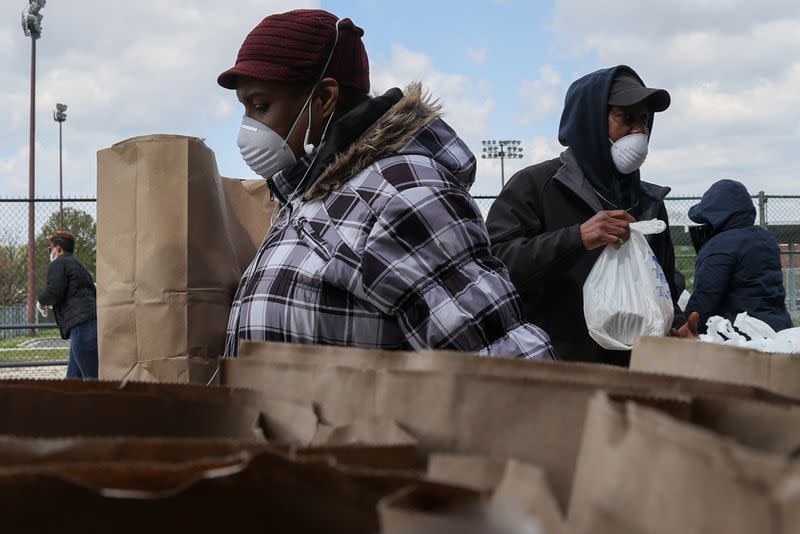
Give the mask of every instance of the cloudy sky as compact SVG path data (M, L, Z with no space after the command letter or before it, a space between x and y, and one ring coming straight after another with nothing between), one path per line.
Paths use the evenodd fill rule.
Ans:
M44 11L44 33L38 44L37 139L37 196L55 196L58 190L58 128L51 115L57 101L69 105L64 131L65 195L95 195L97 150L129 137L153 133L176 133L203 137L215 151L222 174L241 178L253 176L242 162L235 142L241 111L233 93L216 86L216 74L232 65L238 48L248 31L268 14L300 7L322 7L363 27L371 64L373 90L380 91L418 79L444 103L447 119L477 153L484 138L522 139L527 158L506 165L506 179L514 170L559 154L556 132L565 90L572 80L595 69L625 63L636 69L648 85L670 90L674 105L657 119L644 175L649 180L672 187L675 194L698 194L719 177L740 179L753 191L784 194L799 193L800 85L800 3L795 0L670 0L618 0L614 3L585 0L384 1L368 0L294 2L279 0L194 0L186 3L161 0L49 0ZM0 197L27 195L30 41L21 33L20 14L27 0L2 0L0 12ZM473 194L495 194L500 186L499 161L481 161Z

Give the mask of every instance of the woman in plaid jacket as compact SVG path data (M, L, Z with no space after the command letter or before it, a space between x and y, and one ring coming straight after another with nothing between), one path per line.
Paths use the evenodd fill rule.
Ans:
M524 321L517 294L501 261L491 254L488 235L479 210L467 191L475 177L475 157L442 118L438 107L426 100L418 84L370 98L366 96L369 86L367 59L360 38L364 32L350 21L319 10L302 10L268 17L245 39L236 66L220 76L220 85L236 90L247 111L238 142L247 163L266 179L281 206L276 222L240 282L229 319L226 356L236 356L240 339L340 345L388 349L448 349L500 356L555 359L547 334ZM307 62L287 55L307 49Z

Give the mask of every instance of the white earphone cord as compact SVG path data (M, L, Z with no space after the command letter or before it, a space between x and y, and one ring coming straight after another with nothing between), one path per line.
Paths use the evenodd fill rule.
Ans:
M310 135L311 119L311 108L310 104L316 87L323 78L331 61L337 45L339 33L338 26L341 19L337 19L335 26L335 37L333 46L323 69L314 88L303 106L309 106L309 122L304 141L304 149L308 155L311 153L307 148L310 144L312 152L315 146L307 141ZM285 212L291 202L297 198L298 191L305 181L307 176L314 164L319 153L318 150L314 155L305 172L296 187L288 197L286 203L277 210L274 211L271 220L271 225L275 226ZM324 140L329 126L335 113L332 112L328 120L324 129L320 141L320 145ZM299 113L286 138L287 140L303 113Z

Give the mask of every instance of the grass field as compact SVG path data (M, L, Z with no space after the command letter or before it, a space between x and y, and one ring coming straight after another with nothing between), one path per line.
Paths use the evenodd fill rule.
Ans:
M0 340L0 361L4 362L17 361L67 360L69 355L69 350L63 347L53 348L25 348L21 346L30 340L50 338L60 339L58 331L54 329L50 330L42 330L36 337L20 336Z

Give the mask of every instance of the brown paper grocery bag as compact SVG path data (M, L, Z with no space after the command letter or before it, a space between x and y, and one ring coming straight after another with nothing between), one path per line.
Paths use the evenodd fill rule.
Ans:
M631 369L677 376L684 376L759 387L779 394L800 399L800 358L793 355L769 354L747 349L716 344L665 338L644 337L640 339L635 346L631 358Z
M85 399L98 399L97 394L111 395L113 407L125 402L126 396L156 398L155 403L166 402L170 409L176 405L195 407L188 419L215 419L221 413L228 425L247 415L249 423L255 415L249 411L254 410L260 414L259 437L299 457L330 456L344 464L384 469L413 470L417 468L417 451L416 440L391 420L367 418L336 426L320 424L310 403L297 403L277 399L268 393L245 389L221 387L205 387L194 385L127 382L123 384L99 381L29 380L0 380L0 399L5 389L28 398L29 394L38 399L19 414L25 426L20 429L19 420L8 424L16 429L13 433L34 436L71 435L131 435L138 428L150 428L150 435L162 425L179 428L183 421L170 425L163 421L175 411L154 414L135 404L130 417L107 421L99 416L92 416L94 405L80 413L59 411L41 412L36 407L52 401L54 395L58 398L78 399L67 402L92 402ZM55 415L62 420L54 426L48 423ZM204 406L212 406L206 414Z
M382 532L386 534L437 534L443 532L494 534L566 534L572 532L563 520L553 498L539 476L541 472L532 467L510 462L509 471L493 497L486 499L479 494L473 495L439 492L433 494L425 488L414 487L406 488L382 500L379 504Z
M298 457L331 456L339 463L352 466L369 467L386 470L398 470L413 471L418 469L416 440L392 421L372 417L356 420L349 424L339 426L319 424L315 435L310 445L306 447L288 449L290 453Z
M541 525L543 532L550 534L567 534L572 532L565 519L565 514L554 496L545 472L536 466L514 461L509 461L499 484L496 488L489 505L495 514L521 517L529 522Z
M455 532L467 534L510 534L514 531L503 530L495 524L489 512L488 505L478 492L457 491L432 493L416 486L412 486L400 490L380 501L378 505L382 534L436 534L448 532ZM531 534L540 534L535 529Z
M323 445L327 446L344 445L413 445L417 442L393 421L382 419L375 417L354 420L352 423L337 426L325 425L318 426L317 432L312 441L312 445Z
M206 458L225 458L237 455L243 451L255 453L268 449L271 445L259 440L248 441L237 439L216 438L132 437L90 437L30 438L10 436L0 436L0 465L4 466L104 462L128 462L177 463Z
M181 403L211 404L225 410L236 410L237 406L253 408L261 413L261 425L268 439L282 443L289 443L305 446L311 443L317 431L317 418L310 403L297 403L282 401L267 393L251 389L220 387L208 387L199 385L145 382L131 382L17 379L0 380L0 390L11 388L15 390L41 390L58 394L74 393L78 394L97 393L108 393L118 397L123 397L127 394L155 397L163 401L173 401ZM126 419L122 418L115 425L124 428ZM77 417L71 413L68 417ZM43 413L34 416L49 414Z
M688 377L675 377L625 369L614 366L568 362L544 362L513 358L492 358L451 351L426 351L414 352L388 351L287 343L241 341L239 358L284 364L304 364L320 366L337 366L361 369L385 369L433 371L516 377L527 377L566 383L577 383L646 395L656 391L662 394L681 395L719 395L776 400L784 400L781 395L767 392L757 387Z
M436 453L429 456L427 472L430 479L442 482L470 488L483 492L491 492L495 490L502 480L508 464L509 459L487 456L459 454Z
M461 374L446 372L362 369L294 364L272 364L251 359L222 359L220 374L222 384L266 390L272 396L298 402L314 402L323 423L341 425L363 417L376 417L395 421L416 439L421 455L442 452L487 455L503 458L513 458L540 466L546 470L551 479L554 492L562 506L566 506L588 401L596 390L595 386L554 382L532 378Z
M98 233L97 237L98 335L101 378L120 379L143 361L191 357L215 358L222 353L230 304L244 267L250 262L268 227L271 211L266 188L236 181L224 181L219 175L213 153L200 139L180 136L154 135L130 139L98 152ZM191 373L176 373L173 366L165 379L191 379Z
M145 382L181 384L205 384L210 385L216 382L218 363L217 359L192 356L163 359L145 360L138 362L132 366L128 373L119 378L121 382L133 381L138 382Z
M521 522L540 524L545 533L565 533L569 531L565 521L565 514L554 497L545 472L536 466L513 460L491 457L468 455L435 454L430 457L427 476L436 481L467 487L492 494L489 504L490 515L519 518Z
M243 272L255 256L259 246L263 241L267 234L276 202L270 201L270 192L264 179L244 180L222 178L222 183L226 210L233 247L237 254L241 271Z
M228 437L255 440L259 434L259 412L255 407L231 404L227 407L197 399L189 402L138 394L119 395L108 392L86 393L61 393L53 391L9 387L0 389L0 403L7 408L0 413L0 434L35 437L100 436Z
M797 464L793 456L772 452L774 440L768 436L765 448L744 446L737 439L752 432L739 426L729 427L733 432L725 435L715 432L726 427L718 413L697 414L693 419L704 426L678 421L660 412L633 403L615 404L603 393L599 393L590 404L569 509L569 518L580 532L594 532L591 515L599 510L608 516L619 518L633 530L657 534L714 532L739 533L765 532L788 533L784 518L792 508L790 500L780 494L781 489L796 478ZM796 414L778 407L736 400L730 410L744 425L750 418L771 413L773 422L783 418L783 428L796 423ZM743 410L740 403L751 403L750 410Z
M409 485L420 486L425 492L461 495L474 493L468 490L427 482L418 475L336 465L327 458L293 458L275 451L264 451L223 458L198 458L183 462L96 462L0 467L0 498L4 505L4 527L10 531L96 532L111 529L120 532L241 532L257 530L280 532L328 532L373 533L378 531L377 503L381 498ZM79 520L64 519L76 510L92 511Z
M0 412L0 434L35 437L91 436L235 437L242 439L267 439L274 443L301 446L309 445L317 431L318 420L310 403L294 403L272 398L265 393L238 389L171 384L129 383L122 385L109 382L57 381L0 381L0 400L7 409Z
M422 455L439 452L487 455L515 459L542 467L550 478L553 490L561 506L565 507L570 494L575 462L578 453L588 401L597 389L606 389L618 395L640 398L665 410L688 417L686 400L698 395L760 396L760 390L749 387L654 375L618 373L601 368L595 376L588 369L574 375L570 373L572 366L555 364L517 365L517 373L479 374L464 372L343 367L306 363L272 363L263 358L247 358L221 360L220 379L223 384L263 390L278 398L315 403L323 423L341 425L362 417L376 417L393 420L416 439Z
M788 457L796 455L800 450L800 406L768 404L741 399L716 399L694 399L689 406L687 421L722 435L735 439L738 443L756 449Z
M285 441L278 440L268 443L258 439L254 440L213 437L64 437L56 438L0 436L0 466L10 466L87 463L100 462L108 464L131 463L172 464L202 459L231 458L243 452L255 454L266 450L281 451L294 458L323 460L329 458L338 465L373 468L385 471L417 471L414 447L407 445L325 444L306 447L279 445Z

